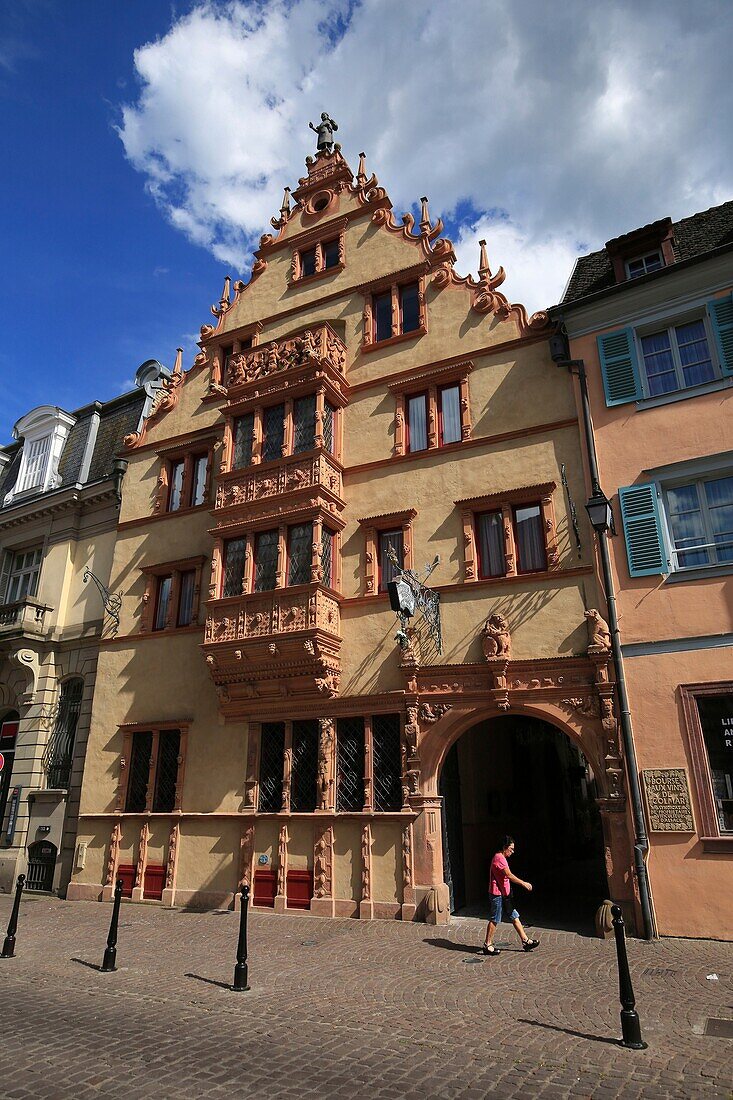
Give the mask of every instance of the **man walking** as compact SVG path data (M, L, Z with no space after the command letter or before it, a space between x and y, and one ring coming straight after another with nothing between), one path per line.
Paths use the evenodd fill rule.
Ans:
M483 951L483 955L496 956L501 952L494 946L493 941L496 929L502 919L512 922L525 951L530 951L539 946L539 941L528 937L522 924L519 915L513 904L511 888L513 883L523 887L528 891L532 892L532 885L514 875L509 868L508 859L516 851L513 837L506 836L501 849L494 856L491 863L489 892L490 896L490 916Z

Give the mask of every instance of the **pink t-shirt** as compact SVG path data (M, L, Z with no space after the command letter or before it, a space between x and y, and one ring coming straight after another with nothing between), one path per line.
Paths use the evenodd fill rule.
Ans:
M494 896L509 896L511 888L510 881L508 877L509 865L504 855L500 851L493 856L490 872L490 894Z

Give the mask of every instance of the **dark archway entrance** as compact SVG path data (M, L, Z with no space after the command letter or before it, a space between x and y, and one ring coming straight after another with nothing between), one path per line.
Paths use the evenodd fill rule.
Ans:
M440 778L440 792L444 799L443 836L445 880L451 891L451 911L484 916L487 904L489 862L505 832L516 838L516 853L511 863L515 874L533 883L533 894L517 889L517 906L528 923L591 931L596 908L607 894L602 827L597 805L595 783L586 760L575 744L556 727L537 718L521 716L498 717L477 724L464 733L448 752Z

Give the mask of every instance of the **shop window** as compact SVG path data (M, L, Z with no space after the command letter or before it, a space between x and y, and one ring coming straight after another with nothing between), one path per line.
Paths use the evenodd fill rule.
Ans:
M204 555L194 558L143 567L142 571L146 577L141 624L141 631L163 631L194 624L198 617L202 567L205 560Z
M559 558L553 498L556 483L552 482L456 502L462 509L463 528L464 580L486 580L547 571L559 566Z
M401 796L400 716L395 713L385 715L375 715L372 719L373 798L375 811L387 812L399 810L401 806Z
M178 794L182 776L182 733L180 728L159 728L148 730L138 730L126 735L126 752L129 756L129 762L125 800L125 813L170 813L180 808Z
M42 559L42 547L34 547L28 549L6 552L3 559L2 574L0 578L0 603L11 604L21 601L27 597L35 597L37 593L40 570Z
M336 812L361 812L364 806L365 726L363 717L356 716L337 719Z
M722 842L733 847L733 680L727 682L684 685L680 688L695 786L697 790L699 809L699 833L716 849Z
M292 723L292 766L290 800L290 810L294 813L313 813L316 807L317 797L318 745L319 737L319 725L317 720L297 720Z
M4 759L4 766L0 774L0 828L4 822L6 806L10 792L17 736L19 727L19 715L17 711L5 712L0 724L0 750Z
M282 802L285 732L285 724L281 722L264 722L262 726L260 748L259 787L258 810L263 813L275 813L281 810Z

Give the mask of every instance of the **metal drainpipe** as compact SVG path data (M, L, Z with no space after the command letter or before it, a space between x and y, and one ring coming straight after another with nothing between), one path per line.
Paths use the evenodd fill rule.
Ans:
M630 710L617 614L615 590L611 568L607 532L597 534L608 612L608 618L620 711L620 722L631 798L634 829L634 860L644 927L644 936L647 940L654 939L655 931L650 888L645 857L649 850ZM597 457L591 419L585 364L582 360L568 360L564 365L579 378L584 428L593 492L600 491Z

